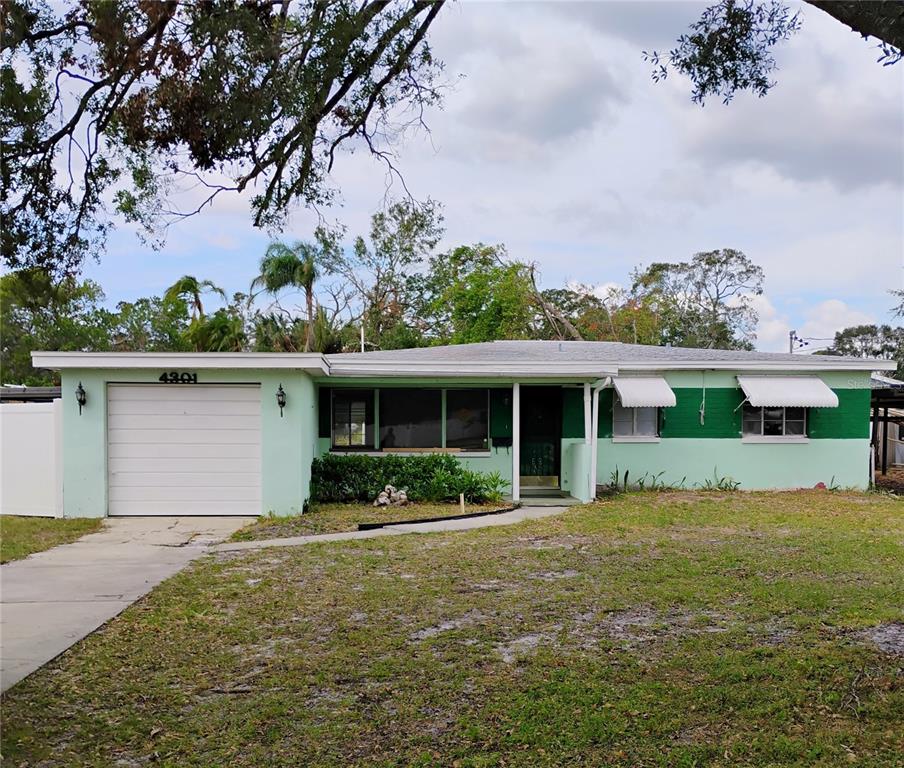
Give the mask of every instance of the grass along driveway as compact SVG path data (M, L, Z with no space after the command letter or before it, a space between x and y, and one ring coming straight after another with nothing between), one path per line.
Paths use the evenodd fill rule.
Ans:
M235 541L245 541L355 531L360 523L390 523L415 519L453 517L461 514L459 503L432 503L420 502L401 507L375 507L371 504L321 504L312 506L310 511L300 516L262 516L256 522L237 531L230 538ZM466 504L465 513L486 512L511 508L511 503L496 504Z
M0 519L0 564L23 558L31 554L49 549L56 546L74 541L84 535L99 530L103 524L102 519L67 519L36 517L27 517L3 515Z
M396 537L217 556L197 563L4 697L3 755L8 765L43 765L306 766L768 766L899 766L902 743L902 609L904 509L899 501L874 495L806 492L777 494L635 493L523 525L453 534Z

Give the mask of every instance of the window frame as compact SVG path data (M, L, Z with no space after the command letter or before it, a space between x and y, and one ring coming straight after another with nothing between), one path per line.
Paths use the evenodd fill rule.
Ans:
M491 395L489 387L455 387L442 389L442 434L443 450L458 454L477 455L490 453L492 448L492 440L490 432L491 410ZM447 444L448 436L448 413L447 396L450 391L484 391L486 401L486 422L485 447L476 449L449 449Z
M658 406L630 407L623 406L619 401L618 397L613 398L612 417L612 442L637 443L657 443L661 442L660 428L661 422L661 407ZM647 410L651 410L655 412L655 434L637 434L637 425L638 411L642 409ZM616 408L620 408L623 410L630 410L632 413L632 431L630 435L620 435L616 433Z
M338 387L331 390L330 403L330 452L364 452L374 450L375 425L374 420L375 406L374 399L376 390L372 388L357 388L353 387L345 388ZM364 426L364 445L337 445L335 441L336 435L336 396L348 395L353 393L360 395L365 407ZM349 419L346 423L349 431L349 441L351 437L351 421L349 412ZM370 412L370 419L367 418Z
M330 453L352 452L373 455L420 455L431 452L446 453L470 457L488 457L492 455L493 447L493 440L491 432L492 387L480 386L442 387L443 386L409 387L333 387L330 399ZM381 393L390 390L394 391L417 390L438 390L441 395L440 402L441 446L425 448L393 448L386 451L380 443L380 407ZM447 447L447 429L448 425L447 392L469 390L481 391L485 393L487 414L486 427L485 448L477 449L457 449ZM335 394L348 391L370 393L370 401L365 403L368 408L372 409L371 420L364 425L368 436L365 446L335 445Z
M803 434L787 434L787 411L789 407L780 407L782 411L782 433L778 435L765 435L765 406L751 406L747 400L742 403L741 424L741 437L743 442L754 443L804 443L809 442L808 428L809 424L809 408L805 406L791 406L790 408L800 408L803 412ZM759 433L748 433L744 431L746 422L753 421L746 417L749 408L759 411ZM792 419L791 422L799 422L801 419Z

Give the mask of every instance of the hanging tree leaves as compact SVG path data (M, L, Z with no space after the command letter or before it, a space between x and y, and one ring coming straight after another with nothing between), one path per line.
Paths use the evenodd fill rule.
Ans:
M265 0L182 2L171 0L85 0L62 12L40 0L8 0L0 5L3 60L0 64L2 151L0 202L3 260L11 269L36 266L59 273L76 272L88 253L103 246L111 204L126 220L139 223L150 233L158 233L175 220L198 213L223 193L248 194L255 226L277 229L293 204L316 206L329 202L335 191L326 178L341 147L361 145L393 167L392 146L405 127L421 122L425 106L438 102L440 63L433 58L426 35L444 0ZM191 198L187 206L178 208L173 199Z

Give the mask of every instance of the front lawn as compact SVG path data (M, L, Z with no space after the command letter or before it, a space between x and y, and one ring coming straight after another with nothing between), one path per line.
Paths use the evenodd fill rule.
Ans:
M236 541L258 540L320 534L356 531L360 523L390 523L416 519L452 517L462 514L458 503L435 503L419 502L397 507L375 507L371 504L352 503L320 504L312 506L309 512L296 516L262 516L254 523L235 532L231 538ZM469 504L465 508L466 514L512 508L510 503Z
M0 563L21 559L31 554L73 541L88 533L99 530L104 522L100 519L67 519L36 517L27 517L3 515L0 519Z
M886 496L811 491L796 493L635 493L517 526L445 534L401 536L218 555L199 561L3 697L2 754L7 765L318 766L899 766L904 743L901 720L904 709L904 504Z

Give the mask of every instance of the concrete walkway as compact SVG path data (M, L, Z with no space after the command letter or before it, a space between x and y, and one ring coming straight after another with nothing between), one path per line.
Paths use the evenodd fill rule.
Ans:
M253 518L225 517L110 518L102 531L85 536L73 543L61 546L0 566L0 690L4 691L95 630L165 579L175 574L192 560L209 551L209 545L219 542L241 527L253 522Z
M382 528L369 530L293 537L241 542L228 542L212 547L212 551L225 552L306 545L312 543L367 539L404 534L461 531L508 525L556 515L566 511L566 506L526 506L508 512L471 518L443 520L425 523L388 525Z

